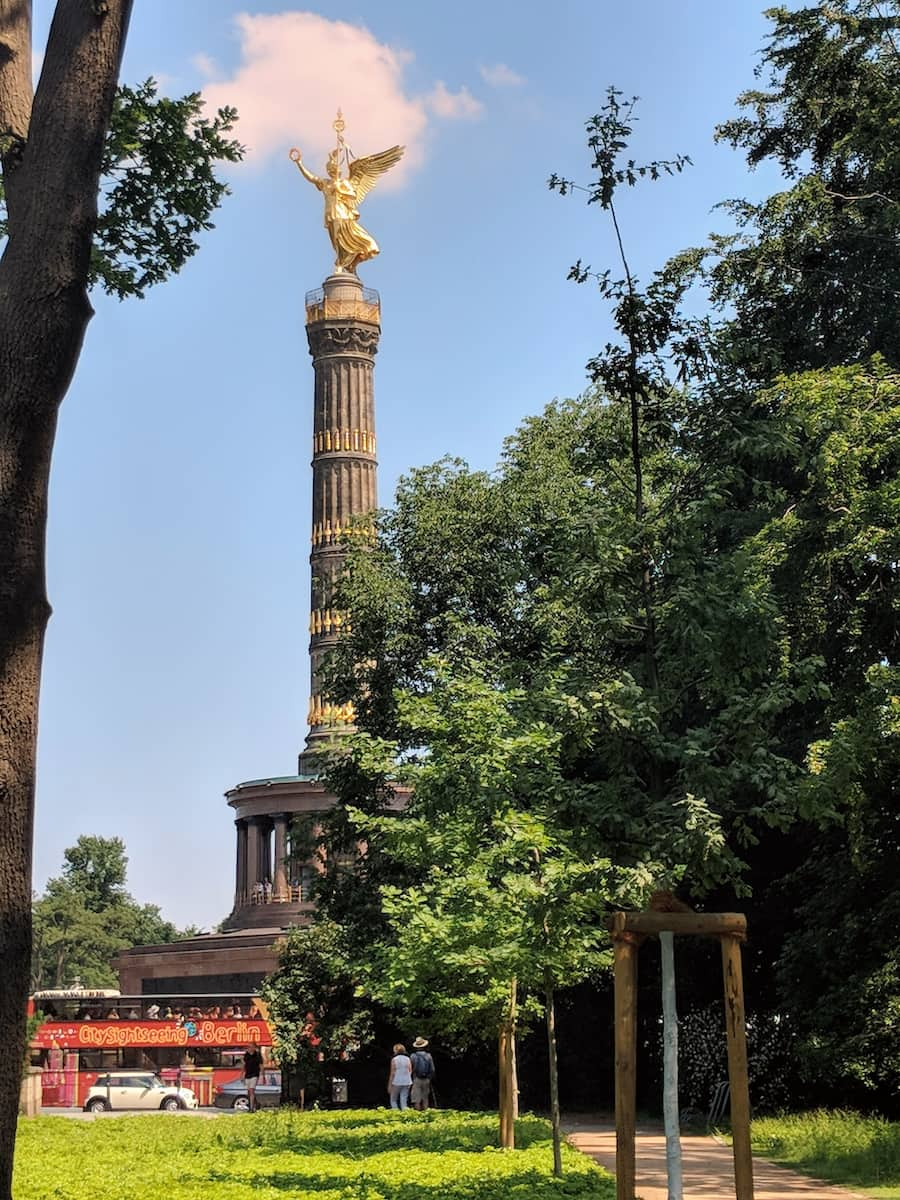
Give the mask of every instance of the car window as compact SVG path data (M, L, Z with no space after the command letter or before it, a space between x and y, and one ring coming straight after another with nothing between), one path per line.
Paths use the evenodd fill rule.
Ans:
M109 1086L110 1080L108 1075L98 1077L93 1086L105 1088Z

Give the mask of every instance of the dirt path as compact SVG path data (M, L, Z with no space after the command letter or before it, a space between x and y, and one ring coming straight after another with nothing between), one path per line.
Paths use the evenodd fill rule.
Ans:
M684 1136L681 1140L682 1146L684 1193L686 1200L734 1200L732 1149L707 1136ZM799 1175L754 1156L754 1200L850 1200L860 1194ZM665 1139L659 1129L639 1129L637 1133L637 1194L644 1200L667 1200L665 1153ZM615 1131L610 1125L573 1121L565 1122L569 1142L615 1173Z

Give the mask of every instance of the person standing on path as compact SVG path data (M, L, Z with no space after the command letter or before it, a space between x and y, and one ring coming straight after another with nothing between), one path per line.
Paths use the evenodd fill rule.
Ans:
M244 1081L248 1097L249 1109L252 1113L257 1110L256 1092L262 1063L261 1056L258 1050L252 1046L248 1046L244 1055L243 1071Z
M435 1068L433 1058L427 1049L429 1042L420 1036L413 1041L413 1052L411 1056L412 1074L412 1084L410 1094L410 1099L413 1107L419 1111L423 1111L429 1107L429 1099L435 1074Z
M388 1080L388 1090L391 1108L403 1110L407 1108L408 1097L412 1083L412 1065L403 1044L394 1045Z

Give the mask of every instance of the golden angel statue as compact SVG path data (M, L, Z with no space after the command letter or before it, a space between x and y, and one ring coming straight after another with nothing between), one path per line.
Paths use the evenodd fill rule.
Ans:
M302 160L301 152L295 148L290 150L290 157L305 178L323 193L325 203L324 222L335 252L335 271L356 274L357 265L379 254L378 244L359 222L359 205L376 184L381 176L402 158L405 147L396 145L387 150L362 158L354 158L342 140L343 120L340 113L334 126L338 133L338 145L329 155L326 168L327 178L320 178L307 169ZM341 177L341 158L348 163L348 177Z

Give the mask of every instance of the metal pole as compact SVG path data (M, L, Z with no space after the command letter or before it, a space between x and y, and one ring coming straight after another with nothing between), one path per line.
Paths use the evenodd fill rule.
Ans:
M661 951L664 1058L664 1090L663 1100L668 1188L668 1200L683 1200L683 1186L678 1091L678 1033L674 957L674 934L665 930L659 934Z

